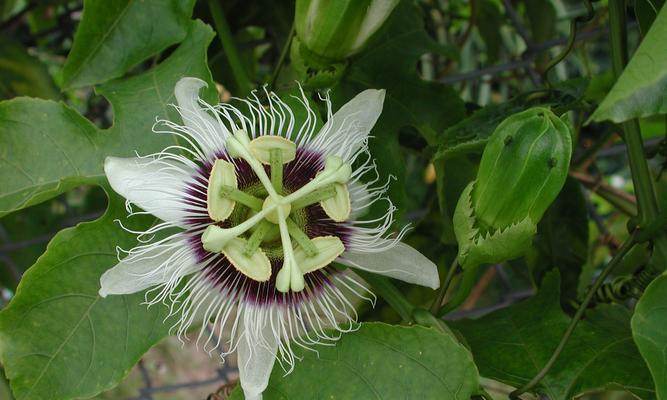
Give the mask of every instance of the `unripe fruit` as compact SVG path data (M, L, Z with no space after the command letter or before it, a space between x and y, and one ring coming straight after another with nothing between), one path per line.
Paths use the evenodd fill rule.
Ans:
M470 183L459 200L454 217L454 225L459 248L459 261L463 267L487 263L495 263L521 256L530 245L539 220L563 187L568 172L572 148L570 128L547 108L536 107L513 115L504 120L495 130L485 148L476 180Z

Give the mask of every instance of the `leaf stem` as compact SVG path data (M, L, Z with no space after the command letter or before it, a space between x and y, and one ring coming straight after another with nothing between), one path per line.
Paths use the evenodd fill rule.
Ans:
M454 296L443 306L438 310L437 315L442 316L458 308L468 297L475 283L475 281L478 275L479 265L474 267L470 267L464 270L461 282Z
M455 257L451 264L449 269L447 272L445 279L443 283L440 287L438 292L430 308L431 313L436 314L440 308L453 279L455 273L458 269L459 266L458 261L458 257Z
M634 188L636 194L638 206L638 222L641 227L654 220L658 215L658 207L653 183L645 156L642 137L637 119L632 119L622 124ZM628 60L627 38L625 0L609 0L610 33L612 66L616 80L620 77Z
M238 97L243 97L247 95L251 92L253 86L241 62L238 51L234 42L232 34L224 14L220 0L209 0L208 2L216 31L224 52L231 68L237 87L240 92Z
M632 248L636 243L636 236L634 232L619 249L612 259L602 271L588 291L586 295L562 337L558 345L545 365L528 383L510 394L510 399L518 399L518 396L532 389L544 378L558 358L568 341L577 325L597 291L604 282L606 278L620 263L623 258Z
M354 271L360 275L363 279L371 285L374 291L388 303L401 317L404 321L414 323L414 319L413 314L416 307L406 299L403 295L391 282L388 278L359 270Z

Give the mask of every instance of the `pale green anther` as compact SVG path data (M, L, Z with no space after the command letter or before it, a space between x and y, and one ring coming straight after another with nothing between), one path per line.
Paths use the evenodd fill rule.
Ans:
M237 186L237 182L234 165L223 160L217 159L214 163L209 178L207 188L207 210L210 218L216 221L224 221L230 216L234 209L235 203L234 199L226 197L220 196L220 188L225 186L235 190Z
M317 255L318 251L317 247L313 244L310 238L299 228L295 222L288 218L286 222L289 234L297 243L300 248L302 248L305 253L308 257L313 257Z
M246 256L245 251L247 244L245 240L240 238L234 238L227 243L222 250L222 252L235 268L245 275L252 279L260 282L264 282L269 280L271 276L271 265L270 261L266 255L261 249L257 249L251 256Z
M220 194L221 196L229 199L244 205L249 208L255 211L262 210L263 200L242 191L236 188L231 186L223 185L220 189Z
M344 222L349 218L351 211L351 204L350 195L346 184L335 183L334 186L336 194L332 197L321 201L320 204L327 215L335 222Z
M317 237L311 240L312 245L317 248L317 254L314 256L310 256L306 253L305 249L301 247L297 247L294 251L295 262L299 267L302 274L308 273L325 267L332 262L345 251L344 245L338 237L332 236L326 236L324 237Z
M266 236L274 226L271 222L265 220L259 223L256 229L247 241L244 250L244 255L248 257L253 256Z
M264 135L256 138L249 142L248 148L249 148L254 157L264 164L271 164L271 151L276 150L280 152L281 158L283 164L290 162L296 158L296 144L288 139L281 136L273 135Z
M271 182L275 190L278 194L282 194L283 186L283 155L281 149L272 149L269 151L270 157Z

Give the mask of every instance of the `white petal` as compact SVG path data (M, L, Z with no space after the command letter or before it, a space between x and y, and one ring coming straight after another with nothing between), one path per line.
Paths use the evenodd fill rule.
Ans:
M349 162L363 145L381 113L385 96L385 90L367 89L359 94L339 109L314 138L313 146L329 154L336 155Z
M272 324L269 320L269 310L261 321L245 321L241 327L243 334L239 341L237 349L238 365L240 376L240 383L243 390L246 400L261 400L263 392L268 385L269 378L275 362L279 340L272 328ZM247 315L247 313L241 321L257 316L259 314L255 311ZM254 327L258 323L263 325L260 327Z
M156 246L140 254L129 256L107 271L100 278L101 287L99 291L100 296L129 294L139 292L153 286L172 280L176 280L183 276L193 273L202 268L196 261L191 252L185 250L181 245L172 245L170 246Z
M117 193L143 209L164 221L172 223L180 227L186 227L183 220L192 214L194 207L184 203L186 196L185 190L186 182L195 172L183 164L150 158L129 158L107 157L104 166L105 173L111 186Z
M377 252L346 252L341 257L341 262L351 267L370 272L402 280L406 282L429 287L435 290L440 285L437 267L433 262L412 247L401 242L397 242L393 247Z
M372 199L372 197L366 187L366 185L359 182L350 182L348 185L348 189L350 193L351 206L352 210L349 219L354 221L368 212L368 208Z
M177 102L180 108L179 111L184 123L189 129L189 133L204 152L206 156L211 156L224 149L224 140L230 134L222 123L205 111L200 104L199 92L201 88L208 86L206 82L198 78L186 77L179 80L176 85L174 91Z

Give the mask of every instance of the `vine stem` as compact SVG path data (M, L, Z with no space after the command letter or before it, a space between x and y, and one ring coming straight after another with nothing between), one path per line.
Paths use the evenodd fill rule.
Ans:
M295 25L293 21L287 38L279 56L279 58L272 74L270 82L270 86L272 89L275 88L275 84L276 82L290 48L295 32Z
M436 314L440 308L455 274L459 266L458 261L458 257L455 257L451 264L449 269L447 272L445 279L443 283L440 287L438 292L430 308L431 313Z
M208 4L216 31L224 52L231 68L236 84L240 92L238 97L243 97L247 95L251 92L253 86L243 66L228 23L226 19L221 5L220 0L209 0Z
M549 88L551 85L548 76L549 71L567 57L567 56L571 51L576 41L577 31L577 23L590 21L594 16L594 10L590 0L585 0L584 3L587 9L587 15L583 17L576 17L571 20L569 37L564 49L552 60L551 60L542 73L543 80Z
M624 139L627 148L629 161L638 207L638 226L642 228L658 217L659 212L653 184L644 153L643 143L638 121L634 119L623 123ZM536 386L546 375L557 359L569 339L591 300L606 278L620 262L637 241L637 235L635 230L594 282L572 320L551 357L539 373L527 384L511 393L509 397L514 399ZM625 0L609 0L609 10L612 68L617 80L628 61L625 8Z
M623 244L613 258L602 271L589 290L562 337L558 345L545 365L530 382L509 394L511 399L518 399L518 396L534 388L547 374L561 353L594 296L607 277L620 263L623 258L632 248L636 243L636 235L633 233Z
M639 124L635 118L622 124L632 178L638 206L638 223L641 228L654 220L659 214L655 191L653 183L645 156ZM618 79L628 61L627 36L625 6L625 0L609 0L608 6L609 10L612 66L616 80Z

